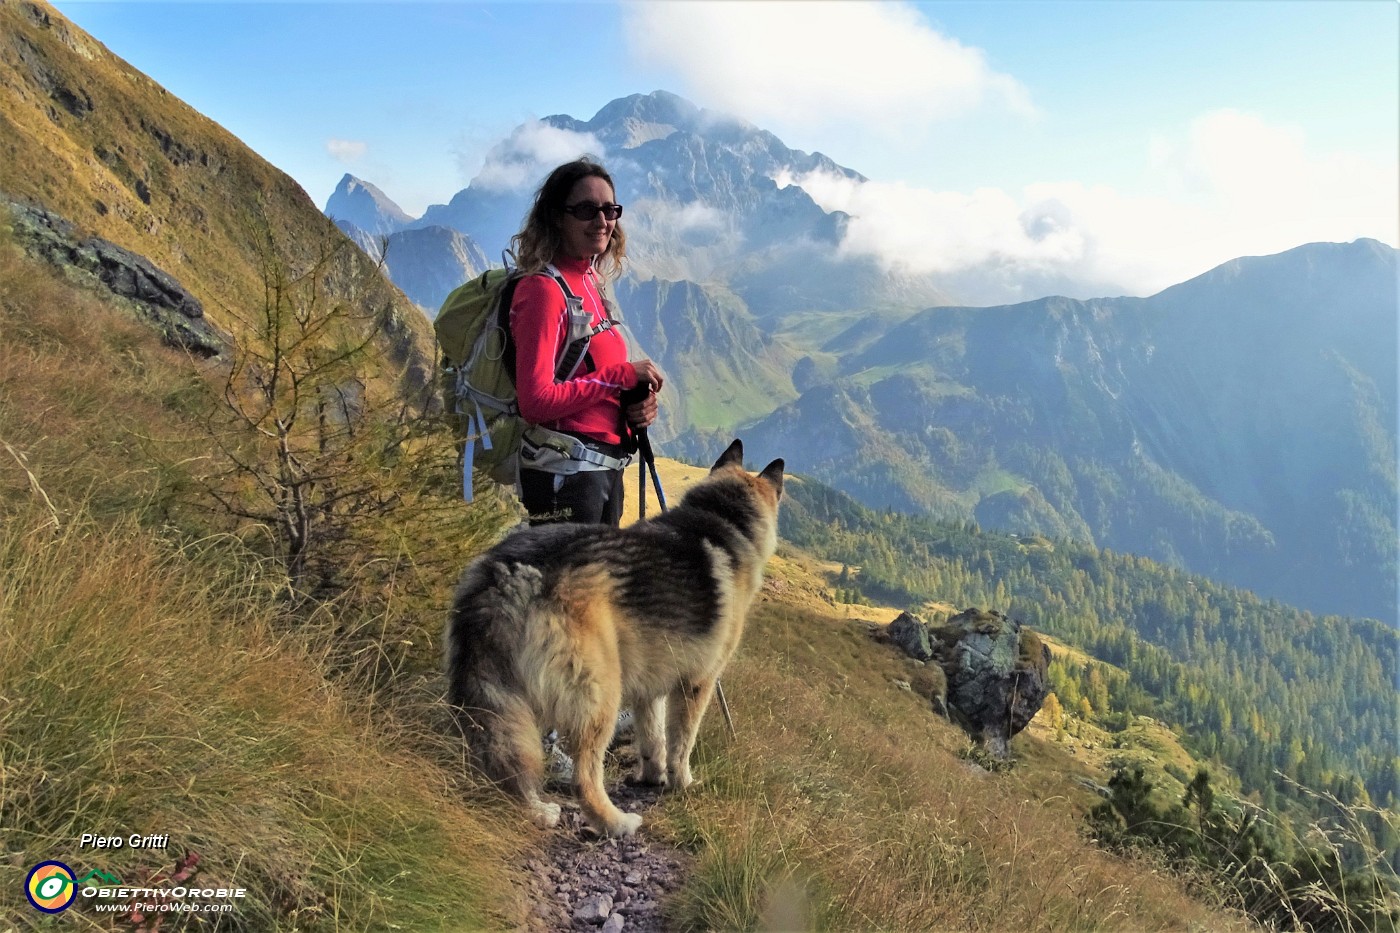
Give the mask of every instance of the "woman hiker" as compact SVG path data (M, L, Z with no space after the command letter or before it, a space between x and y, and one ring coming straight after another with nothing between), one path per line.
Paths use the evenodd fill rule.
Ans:
M620 275L626 252L626 238L611 176L603 166L585 158L556 167L541 185L521 231L512 238L511 258L523 277L515 288L510 311L511 336L515 346L517 399L523 420L578 441L589 451L617 465L566 472L578 464L552 463L553 469L530 467L529 444L522 448L519 475L520 497L533 525L561 521L620 525L624 497L623 468L632 450L628 428L645 429L657 419L656 395L665 379L650 359L629 361L627 342L612 324L601 290L606 280ZM568 379L555 379L559 360L570 340L569 302L553 274L560 275L572 296L580 300L590 330L596 330L583 361ZM548 778L564 784L573 778L573 762L558 746L553 730L544 740ZM618 733L630 727L632 714L626 709L619 715ZM636 397L640 386L642 399L623 406L623 392Z
M532 524L565 521L619 525L623 506L623 468L630 452L628 426L644 429L658 416L656 396L665 378L650 359L630 361L626 339L612 326L602 294L604 283L620 275L626 252L626 236L620 222L623 209L616 199L612 178L602 165L585 158L556 167L539 188L521 231L511 239L511 258L524 277L515 288L510 311L510 328L516 351L516 390L522 419L563 435L564 444L577 440L595 460L577 472L578 462L532 464L528 443L522 453L519 480L522 501ZM556 366L570 338L569 302L552 272L558 272L596 332L581 363L570 377L556 381ZM642 386L643 399L624 406L623 392Z

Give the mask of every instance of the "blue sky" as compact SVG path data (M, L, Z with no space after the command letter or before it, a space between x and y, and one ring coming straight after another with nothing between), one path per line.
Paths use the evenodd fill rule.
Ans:
M57 8L113 51L232 132L293 177L322 205L346 171L375 184L413 215L448 199L478 174L492 146L522 124L556 112L587 119L613 98L662 88L771 130L792 148L821 151L871 179L863 186L826 178L795 179L826 207L856 215L845 248L925 271L955 271L995 258L1107 282L1144 294L1239 255L1273 252L1313 240L1400 239L1400 6L1391 0L1099 0L1091 2L885 2L757 3L642 0L633 3L145 2L62 0ZM1027 216L1051 224L1055 235L1031 241L1024 234Z

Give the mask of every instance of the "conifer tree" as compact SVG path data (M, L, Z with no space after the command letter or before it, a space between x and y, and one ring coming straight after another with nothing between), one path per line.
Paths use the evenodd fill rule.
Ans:
M404 403L373 391L375 376L388 370L379 345L392 309L389 305L369 306L343 296L373 289L329 285L333 279L358 276L366 287L380 274L344 238L326 238L309 261L296 268L268 243L263 258L264 295L260 307L230 311L240 325L223 388L223 405L208 417L209 436L220 453L207 491L227 513L270 529L292 593L304 594L327 582L329 569L313 567L317 557L353 517L381 507L396 494L382 486L376 464L401 444L409 421Z

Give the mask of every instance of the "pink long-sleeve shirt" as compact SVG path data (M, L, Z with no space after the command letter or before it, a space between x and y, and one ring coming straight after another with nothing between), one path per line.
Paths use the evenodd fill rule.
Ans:
M593 362L593 371L585 373L586 363L569 381L555 383L554 370L568 340L566 301L556 282L546 274L524 277L516 287L511 304L510 325L516 349L516 389L522 418L531 423L616 444L623 440L624 419L619 393L637 385L636 368L628 361L626 342L618 331L612 328L594 336L587 351ZM595 325L607 317L591 260L556 259L555 264L574 294L581 298Z

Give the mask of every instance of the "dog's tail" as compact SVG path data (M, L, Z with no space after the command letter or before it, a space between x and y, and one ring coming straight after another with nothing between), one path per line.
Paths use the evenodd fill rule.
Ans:
M448 701L456 722L479 765L488 776L519 796L530 797L542 780L540 730L511 658L512 648L527 629L525 614L542 589L542 577L537 569L522 565L489 560L472 565L459 583L445 633L445 670L448 682Z
M458 585L444 636L444 665L448 680L448 702L454 706L464 706L475 698L483 681L498 683L513 672L503 663L511 645L525 632L525 615L533 601L539 598L543 583L541 573L532 567L486 559L469 566Z

